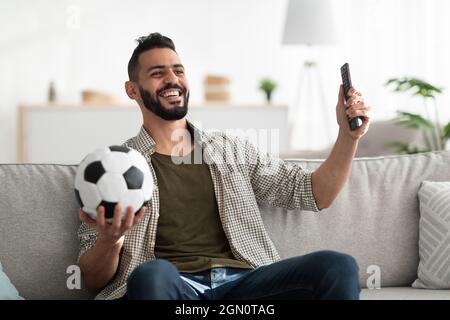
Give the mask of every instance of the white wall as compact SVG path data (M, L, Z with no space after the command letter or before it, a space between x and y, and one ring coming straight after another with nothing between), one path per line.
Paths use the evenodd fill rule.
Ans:
M392 94L383 85L388 78L407 75L419 77L438 85L448 88L450 81L450 23L448 17L450 13L450 1L442 0L332 0L333 8L340 21L338 28L341 39L340 45L332 48L318 48L312 52L300 47L287 47L280 45L287 0L174 0L168 1L150 0L73 0L69 1L53 0L1 0L0 5L0 119L0 162L14 162L16 158L16 108L19 103L45 103L49 79L55 79L60 100L64 102L78 102L81 89L92 88L115 94L124 101L128 101L123 91L123 83L126 79L126 66L135 44L134 39L150 32L158 31L172 38L186 67L191 87L191 103L203 103L203 77L209 73L219 73L231 77L233 100L237 103L262 103L264 98L257 88L257 81L264 76L270 76L279 82L279 88L274 95L274 102L291 104L295 98L299 71L304 59L311 55L320 63L332 121L339 82L339 66L346 61L350 62L354 83L365 93L366 100L373 106L377 120L393 117L397 108L421 112L419 100L404 95ZM450 94L448 89L438 100L443 120L450 121Z

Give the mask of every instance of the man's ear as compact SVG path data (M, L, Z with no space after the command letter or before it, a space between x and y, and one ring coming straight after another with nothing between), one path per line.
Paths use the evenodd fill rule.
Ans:
M130 99L134 100L138 100L139 98L138 88L137 84L131 81L126 81L125 84L125 90Z

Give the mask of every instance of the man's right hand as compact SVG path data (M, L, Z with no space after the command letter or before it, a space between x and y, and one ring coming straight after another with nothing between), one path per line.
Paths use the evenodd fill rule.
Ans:
M134 210L132 206L127 207L127 211L125 219L121 221L121 207L119 203L115 205L112 223L107 223L105 219L105 210L103 206L99 206L97 209L97 220L92 219L89 215L80 208L79 213L80 220L84 222L98 232L97 242L99 242L110 245L122 245L125 235L132 227L140 222L145 213L145 207L142 207L137 215L134 214Z

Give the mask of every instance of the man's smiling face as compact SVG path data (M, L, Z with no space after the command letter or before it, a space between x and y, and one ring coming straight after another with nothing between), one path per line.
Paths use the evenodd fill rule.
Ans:
M185 77L185 71L177 54L172 50L168 48L154 48L140 54L139 59L139 90L143 105L149 110L165 120L178 120L183 118L187 113L189 94L189 88L188 83Z

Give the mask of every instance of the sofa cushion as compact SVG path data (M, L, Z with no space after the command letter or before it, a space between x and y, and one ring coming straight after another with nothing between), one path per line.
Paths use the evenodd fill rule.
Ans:
M410 286L417 277L417 271L419 260L418 250L419 212L418 192L421 182L425 180L442 181L450 181L450 151L411 155L389 156L373 158L358 158L354 160L350 177L336 199L330 207L317 213L298 210L273 209L262 205L263 218L270 236L283 258L325 249L348 253L355 257L360 267L361 286L365 287L369 277L378 275L371 269L380 271L381 286ZM309 169L315 169L323 162L318 160L291 160Z
M0 300L22 300L23 298L19 296L19 294L17 290L11 282L7 275L4 273L1 262L0 263Z
M450 182L438 182L424 181L419 191L420 211L419 250L420 261L418 271L418 279L413 283L413 287L417 288L440 289L450 289Z

